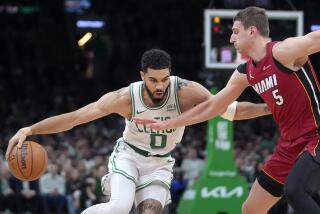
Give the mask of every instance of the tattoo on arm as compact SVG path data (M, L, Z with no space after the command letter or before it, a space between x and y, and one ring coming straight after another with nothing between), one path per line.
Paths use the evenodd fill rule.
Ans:
M270 114L271 112L268 106L265 106L264 109L265 113L266 113Z
M139 213L140 214L161 214L162 212L162 206L160 202L156 200L152 199L148 199L146 200L145 200L138 205Z
M179 90L183 87L188 86L190 83L190 81L184 79L178 78L178 90Z

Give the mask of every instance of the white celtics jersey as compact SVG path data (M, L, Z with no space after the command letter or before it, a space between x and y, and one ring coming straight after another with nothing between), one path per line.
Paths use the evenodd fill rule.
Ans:
M132 121L126 120L126 125L125 130L123 134L123 139L128 143L133 145L138 148L149 152L150 154L155 155L155 154L162 155L167 153L174 149L177 143L181 141L185 127L183 127L158 131L150 129L144 125L139 124L139 125ZM177 116L180 114L180 109L178 101L178 97L177 93L178 91L178 87L177 83L178 79L176 76L170 76L170 83L167 95L162 104L158 107L153 108L149 107L144 103L142 95L142 91L143 81L131 83L130 88L132 111L132 117L139 118L152 119L159 120L163 121Z

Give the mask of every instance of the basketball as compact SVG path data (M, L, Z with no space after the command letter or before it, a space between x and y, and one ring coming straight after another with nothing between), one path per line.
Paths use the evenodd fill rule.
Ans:
M16 146L12 149L9 155L8 163L10 170L15 177L21 180L26 181L31 181L40 178L47 168L48 158L46 150L39 144L35 142L31 141L24 141L20 149Z

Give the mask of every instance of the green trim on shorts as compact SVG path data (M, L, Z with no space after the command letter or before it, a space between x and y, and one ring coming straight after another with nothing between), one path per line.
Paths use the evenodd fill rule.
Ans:
M171 183L168 183L164 181L160 181L162 182L166 185L167 185L170 190Z
M149 181L136 187L136 191L138 191L150 185L153 181Z
M136 187L136 191L138 191L147 187L151 184L156 181L158 181L164 184L168 187L169 190L170 188L170 184L169 184L164 181L160 180L151 180L153 181L149 181L140 185Z
M124 171L117 168L115 163L114 158L111 160L112 169L113 168L112 170L113 172L121 174L131 180L135 183L136 183L136 181L134 177L128 174Z
M122 173L117 171L113 171L113 173L119 174L124 176L126 178L134 182L135 183L137 182L134 180Z
M112 157L110 158L112 158L110 162L111 162L112 168L112 172L120 174L131 180L135 183L136 183L136 179L135 178L124 171L120 169L117 168L114 155L112 155ZM115 152L119 152L118 149L119 145L122 140L121 137L117 142L117 143L114 150Z

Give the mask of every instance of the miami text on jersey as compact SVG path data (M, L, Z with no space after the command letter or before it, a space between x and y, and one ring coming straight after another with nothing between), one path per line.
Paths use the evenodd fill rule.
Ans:
M278 85L277 81L276 74L272 74L274 75L269 76L266 78L260 81L252 86L257 93L260 94Z

